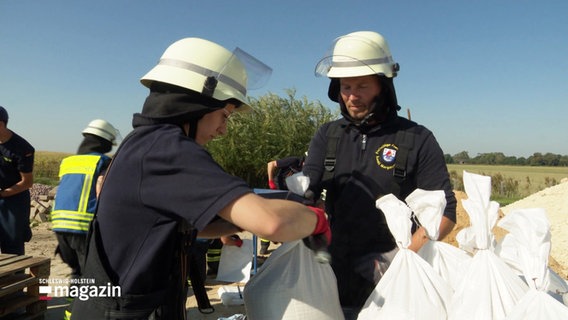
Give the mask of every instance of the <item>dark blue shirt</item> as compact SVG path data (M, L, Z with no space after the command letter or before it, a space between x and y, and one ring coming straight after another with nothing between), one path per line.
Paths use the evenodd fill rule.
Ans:
M20 173L29 173L33 171L34 157L34 153L35 151L32 145L16 133L12 132L13 134L11 138L4 143L0 144L0 189L8 188L21 181L21 177Z
M180 127L169 124L138 126L122 143L108 171L99 200L99 206L96 218L101 239L99 251L107 261L111 279L122 287L122 292L128 294L138 294L152 292L163 289L168 285L168 280L175 262L175 251L178 246L178 223L182 218L200 231L214 219L218 212L235 199L252 191L243 180L227 173L217 164L205 149L184 135Z

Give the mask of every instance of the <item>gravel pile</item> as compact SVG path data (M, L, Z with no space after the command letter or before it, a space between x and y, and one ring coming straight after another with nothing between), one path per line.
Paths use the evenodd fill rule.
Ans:
M564 178L559 185L547 188L509 205L501 208L505 215L516 209L531 208L545 208L550 223L551 239L551 256L562 266L562 270L558 273L564 277L568 277L568 232L566 232L568 225L568 178Z

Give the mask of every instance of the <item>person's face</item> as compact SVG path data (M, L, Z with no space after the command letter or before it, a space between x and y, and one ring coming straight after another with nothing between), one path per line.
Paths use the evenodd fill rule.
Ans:
M215 138L222 135L226 134L227 130L227 123L228 119L237 107L233 104L227 104L225 108L214 111L206 114L198 121L195 141L200 145L204 145Z
M381 93L381 86L378 78L374 75L344 78L340 78L340 94L350 116L356 120L361 120L371 112L373 107L373 100Z

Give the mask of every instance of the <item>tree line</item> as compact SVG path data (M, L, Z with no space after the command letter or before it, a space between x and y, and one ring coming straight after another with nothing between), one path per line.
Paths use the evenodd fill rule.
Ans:
M531 166L543 166L564 167L568 166L568 156L550 153L534 153L533 155L526 158L522 157L507 156L500 152L486 153L482 153L472 158L471 158L466 150L453 155L445 154L446 164L471 164L494 165L508 165Z
M246 114L235 113L229 120L229 129L227 134L208 143L206 147L218 163L229 173L242 178L251 186L255 188L267 188L267 177L266 168L267 162L289 156L302 156L308 150L309 144L317 129L325 123L336 119L340 117L339 111L332 111L319 101L310 101L305 96L297 99L295 89L287 89L285 98L272 93L256 98L249 98L249 102L254 110ZM549 153L544 154L536 153L527 158L519 158L507 156L500 152L479 154L475 157L471 158L465 150L454 155L445 154L446 163L451 164L457 163L472 164L547 166L568 166L568 157ZM53 184L57 184L59 164L64 155L52 156L42 156L36 158L36 165L34 169L38 182Z

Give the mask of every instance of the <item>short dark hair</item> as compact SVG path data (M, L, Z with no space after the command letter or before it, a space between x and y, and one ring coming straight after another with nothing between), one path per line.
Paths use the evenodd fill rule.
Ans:
M6 125L8 122L8 118L9 120L8 114L5 108L1 106L0 107L0 121L4 122Z

